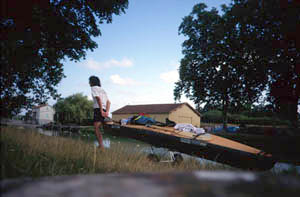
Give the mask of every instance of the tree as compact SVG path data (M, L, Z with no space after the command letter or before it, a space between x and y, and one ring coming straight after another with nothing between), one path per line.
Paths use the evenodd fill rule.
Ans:
M63 66L61 61L67 58L73 61L78 61L86 56L86 50L93 50L97 47L97 43L91 39L101 35L98 24L106 23L112 23L112 14L119 15L124 12L128 5L128 0L91 0L87 1L71 0L43 0L39 1L31 0L24 1L10 0L1 1L1 7L7 9L2 9L0 21L1 32L0 34L1 38L0 47L1 47L0 93L1 117L6 116L11 116L18 113L21 108L28 108L37 103L46 102L50 96L55 99L59 97L56 87L64 76L63 71Z
M62 123L75 123L79 124L85 119L92 119L93 111L93 102L89 100L88 100L87 96L83 96L83 94L79 93L78 93L68 97L59 99L55 105L54 106L56 113L57 120Z
M231 14L234 16L238 23L242 32L241 39L246 40L248 45L251 50L256 52L255 64L259 64L268 70L267 74L268 78L268 99L274 106L281 117L287 119L296 124L298 119L297 114L297 108L300 104L300 36L299 38L300 30L300 2L297 0L266 0L262 1L254 0L234 0L231 10ZM261 62L265 62L265 64L261 64Z
M179 28L179 33L184 34L187 38L182 45L184 57L181 61L179 72L180 80L176 83L174 91L175 100L179 100L182 93L199 105L205 103L210 106L222 106L224 123L225 129L227 125L227 111L230 106L235 106L238 108L254 102L258 99L264 87L257 83L257 79L264 80L268 79L262 73L266 72L253 64L254 55L245 47L243 42L238 39L240 32L238 28L232 19L232 15L228 14L229 8L223 5L224 16L220 16L215 8L210 11L205 11L206 5L201 3L194 6L193 10L190 15L184 18Z
M184 57L181 62L180 71L180 79L176 84L174 91L175 99L178 99L183 92L196 102L211 103L211 105L222 102L224 115L226 124L226 112L229 105L241 108L256 102L263 91L267 92L269 102L276 108L281 117L288 119L292 122L297 123L297 108L300 104L300 46L299 31L300 5L299 1L293 0L286 1L282 0L273 1L269 0L260 1L256 0L234 0L230 7L223 6L224 15L220 16L212 11L205 11L205 5L201 4L195 6L191 14L185 17L178 31L189 38L183 43L183 51Z

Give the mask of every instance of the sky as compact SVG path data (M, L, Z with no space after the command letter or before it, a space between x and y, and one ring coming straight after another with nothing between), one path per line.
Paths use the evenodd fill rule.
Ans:
M173 90L175 86L175 82L179 80L178 71L180 61L183 57L182 52L182 43L186 38L182 35L178 35L178 29L184 17L190 14L194 5L201 3L205 3L209 10L214 7L220 10L220 5L225 4L230 4L230 0L138 0L129 0L129 5L126 13L116 16L114 14L112 23L99 25L102 36L93 39L98 43L98 48L93 51L88 51L85 59L76 63L68 60L63 61L65 77L60 83L57 88L58 92L64 98L77 93L81 93L91 99L91 90L87 79L92 75L99 76L103 88L106 92L111 102L111 108L110 113L126 105L169 103L174 103ZM180 101L189 103L194 106L193 102L184 97ZM49 104L53 105L56 101L50 99Z

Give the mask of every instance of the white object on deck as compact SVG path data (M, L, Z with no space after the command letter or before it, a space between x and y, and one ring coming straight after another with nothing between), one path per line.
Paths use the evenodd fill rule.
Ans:
M199 128L195 127L191 124L185 123L178 123L180 124L176 124L174 128L174 129L187 132L191 132L197 134L201 134L205 133L205 130L203 128Z

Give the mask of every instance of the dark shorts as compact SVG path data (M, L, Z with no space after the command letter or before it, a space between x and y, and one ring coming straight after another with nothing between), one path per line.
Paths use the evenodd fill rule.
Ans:
M100 108L94 108L94 122L102 122L103 123L104 122L104 118L101 113L100 110ZM104 110L103 110L104 112L106 111Z

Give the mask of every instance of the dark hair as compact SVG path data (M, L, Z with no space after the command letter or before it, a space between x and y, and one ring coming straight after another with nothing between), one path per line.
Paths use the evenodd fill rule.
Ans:
M101 83L99 78L95 76L91 76L89 79L90 86L100 86L101 88Z

